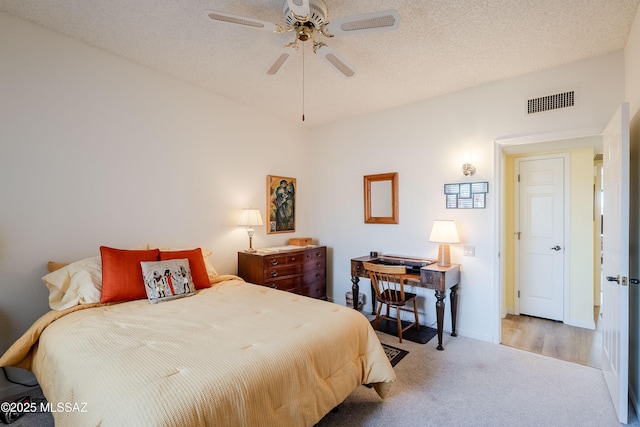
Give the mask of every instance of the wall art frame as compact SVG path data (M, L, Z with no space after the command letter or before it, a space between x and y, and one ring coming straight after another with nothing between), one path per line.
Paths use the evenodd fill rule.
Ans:
M488 186L488 182L470 182L466 183L453 183L444 185L444 190L446 205L446 209L482 209L486 208L486 195L489 191Z
M297 186L297 178L269 175L267 177L267 203L266 216L267 214L266 228L267 234L295 232L295 206Z

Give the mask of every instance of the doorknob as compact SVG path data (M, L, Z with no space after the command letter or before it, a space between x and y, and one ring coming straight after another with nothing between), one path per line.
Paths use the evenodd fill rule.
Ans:
M606 280L611 282L615 282L619 284L620 282L620 276L618 275L616 276L606 276Z
M562 249L559 245L555 245L557 246L551 247L552 250L559 251Z

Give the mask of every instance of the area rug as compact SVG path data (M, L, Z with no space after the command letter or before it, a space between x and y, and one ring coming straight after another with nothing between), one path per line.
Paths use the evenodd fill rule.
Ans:
M413 327L407 330L402 333L402 338L416 343L425 344L435 336L437 335L437 330L420 324L420 331ZM374 326L374 321L370 321L375 330L397 337L397 324L395 320L392 321L381 319L378 323L377 327ZM403 328L409 324L410 322L402 321Z
M382 346L392 366L394 366L402 360L409 352L386 344L382 343Z

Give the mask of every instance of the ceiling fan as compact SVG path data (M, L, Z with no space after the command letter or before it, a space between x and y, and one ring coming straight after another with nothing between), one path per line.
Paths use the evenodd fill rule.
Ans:
M214 10L206 10L207 16L212 20L245 26L251 28L276 33L295 32L295 38L292 42L285 45L282 52L267 71L267 75L275 75L285 63L295 49L299 48L299 42L311 41L313 45L313 52L318 55L327 63L345 77L353 77L356 73L355 69L334 49L318 39L322 36L328 38L344 35L364 33L378 31L388 31L398 29L400 22L400 17L397 11L393 9L338 18L328 21L327 16L327 8L324 0L285 0L283 5L284 25Z

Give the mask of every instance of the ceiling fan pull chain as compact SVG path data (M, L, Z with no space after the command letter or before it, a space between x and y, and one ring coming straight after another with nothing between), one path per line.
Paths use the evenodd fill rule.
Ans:
M305 43L302 43L302 120L304 123L305 119L304 109L305 105L305 93L304 95L305 87L305 60L304 62L305 57L304 52L305 54Z

